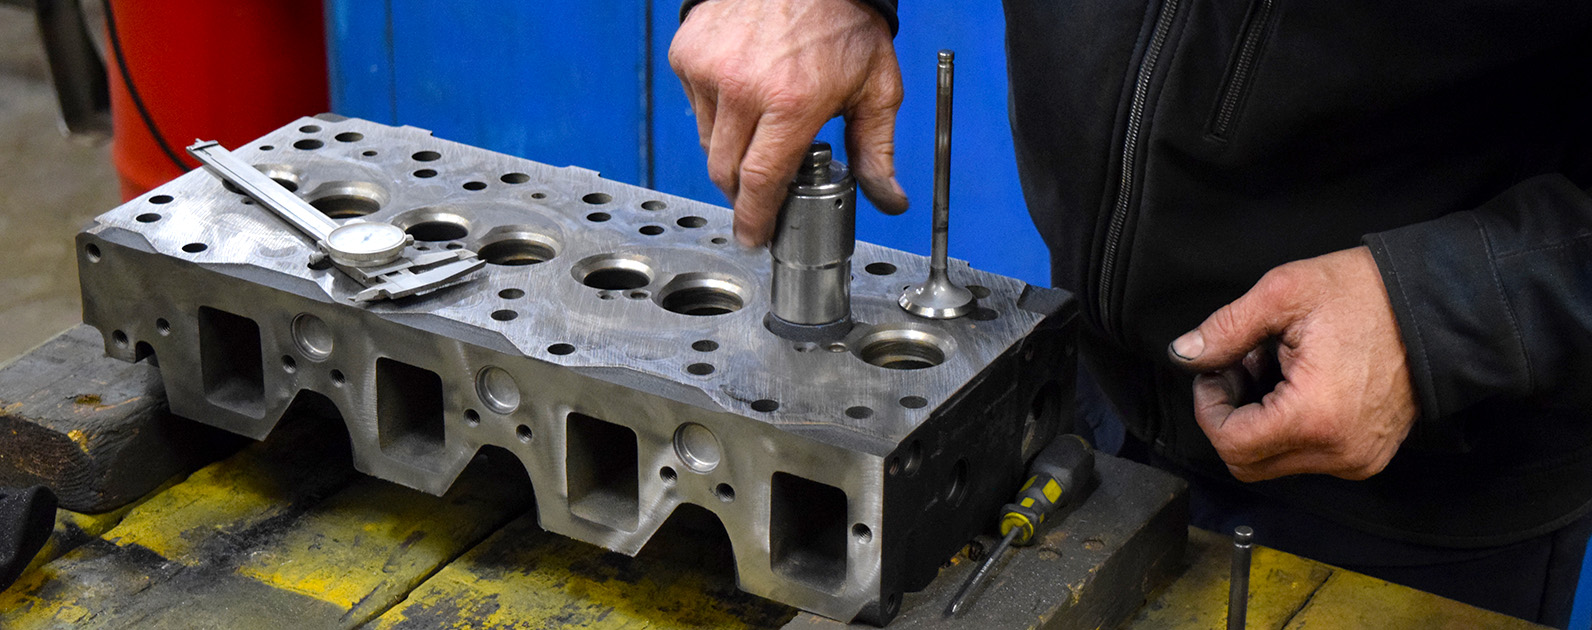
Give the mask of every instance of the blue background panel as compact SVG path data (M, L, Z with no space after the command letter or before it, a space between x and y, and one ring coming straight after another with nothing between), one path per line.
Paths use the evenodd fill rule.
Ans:
M444 10L417 0L329 0L327 4L333 111L345 115L428 128L441 137L556 165L577 165L601 171L606 177L716 204L727 203L708 179L694 119L679 83L667 64L667 50L678 26L677 0L508 3L484 0L455 0ZM922 0L904 4L896 50L902 62L906 96L897 127L898 178L914 204L906 214L891 218L862 203L858 228L859 239L924 254L928 253L932 165L935 52L944 47L957 51L957 88L952 187L953 227L950 253L980 268L1049 286L1047 254L1026 213L1018 184L1007 121L1003 18L999 4ZM836 147L844 147L839 119L819 135Z

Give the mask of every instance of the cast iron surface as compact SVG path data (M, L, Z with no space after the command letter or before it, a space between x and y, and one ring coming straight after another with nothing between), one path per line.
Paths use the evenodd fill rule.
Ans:
M334 218L392 222L414 235L417 252L465 246L490 263L469 282L426 296L357 306L347 299L362 288L337 269L313 263L313 243L204 172L192 172L100 217L78 237L85 321L103 333L108 354L126 360L157 355L173 412L258 439L267 435L290 403L311 399L334 405L347 425L357 468L372 475L440 495L482 446L504 447L519 457L533 481L541 525L550 530L633 555L681 502L705 506L724 524L733 544L742 589L831 617L889 621L903 592L923 588L944 560L982 527L1017 484L1025 460L1071 418L1071 296L954 264L951 277L983 294L977 314L943 322L912 317L895 304L904 286L927 271L926 257L858 243L851 294L855 330L835 344L793 343L766 330L768 253L733 245L730 210L605 180L587 169L553 167L433 138L424 130L326 116L301 120L233 151Z

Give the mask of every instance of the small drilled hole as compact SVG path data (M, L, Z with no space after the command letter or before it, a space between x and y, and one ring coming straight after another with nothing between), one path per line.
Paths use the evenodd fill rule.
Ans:
M295 373L297 369L296 361L292 356L286 355L281 356L281 365L285 372L290 373Z
M157 195L150 198L148 201L153 204L166 204L171 202L175 199L169 195Z
M534 436L531 428L527 425L517 425L516 434L519 440L525 443L531 442Z
M647 225L642 227L638 231L639 233L644 235L653 236L662 234L666 231L662 226L652 225Z
M445 249L450 250L454 250L463 249L463 244L455 242L451 242L444 245ZM524 264L534 264L539 262L543 262L542 260L532 261L533 262L521 263ZM488 262L492 262L490 259Z
M101 251L96 244L87 244L84 250L86 258L91 262L99 262L102 258Z
M899 399L899 403L902 407L910 409L919 409L925 407L928 403L925 398L918 396L907 396Z
M303 133L316 133L322 130L320 126L314 125L306 125L299 128L299 131Z
M596 205L609 203L612 199L612 197L605 193L595 192L583 196L582 199L585 203Z
M980 285L971 285L966 286L976 299L983 299L989 297L991 293L990 289Z
M715 370L713 365L705 363L694 363L687 366L686 371L692 375L701 376L711 375Z
M158 318L156 321L156 332L162 336L170 335L171 331L170 323L165 318Z
M722 501L727 503L735 501L735 491L731 485L724 483L719 483L714 489L714 494Z
M152 223L158 221L162 218L162 215L155 213L144 213L138 215L135 220L142 223Z
M418 178L429 178L437 176L437 171L430 169L418 169L411 174Z
M269 151L274 150L275 147L272 145L263 145L258 148L261 151Z
M345 132L334 135L334 139L340 142L349 143L356 142L361 140L365 137L357 132Z
M509 184L520 184L528 182L530 179L530 175L523 173L514 172L502 175L499 179L504 183Z
M626 293L626 297L635 300L643 300L650 297L650 292L643 290L633 290Z
M751 403L751 408L755 411L766 413L776 411L780 406L777 401L768 399L760 399Z
M884 276L893 274L897 271L897 267L891 263L883 262L877 262L866 265L864 269L866 272L873 275Z
M122 330L117 330L112 332L112 339L115 344L120 347L127 347L129 344L129 338Z
M684 228L700 228L706 225L708 221L704 218L699 216L685 216L677 220L676 224Z
M545 199L547 196L547 194L542 192L537 192L530 195L534 199Z
M691 347L698 352L711 352L717 350L719 346L717 342L705 339L694 342Z
M199 253L204 251L209 247L202 243L190 243L185 245L181 248L184 252L191 253Z
M572 345L567 343L558 343L548 346L547 351L552 354L557 355L568 355L574 352L576 348Z
M875 412L870 407L864 406L854 406L846 409L845 414L852 419L866 419L872 417Z
M427 150L429 151L422 151L412 154L412 158L417 161L426 162L434 161L440 159L441 155L437 152Z
M871 541L872 536L871 531L865 524L857 523L851 528L852 534L860 542L866 543Z
M373 157L379 154L374 150L366 150L361 153L362 156L369 157Z
M319 149L325 145L322 141L314 139L305 139L297 141L293 144L294 148L302 150L312 150Z
M479 425L481 419L479 413L473 409L466 409L463 415L465 422L471 427Z
M474 191L478 191L483 190L487 187L486 183L478 181L470 181L463 184L462 187L467 190Z
M346 385L346 377L340 370L332 369L329 374L334 386L340 387Z
M611 215L604 212L593 212L586 216L586 220L593 222L605 222L611 220Z
M723 245L728 243L728 239L721 237L715 237L709 240L711 244L718 245Z
M491 315L492 319L505 322L516 319L519 315L515 310L495 310Z
M660 479L667 485L673 486L677 482L678 476L677 472L671 467L665 466L659 469L659 473Z
M526 294L523 290L515 288L503 289L498 293L499 297L505 299L517 299L522 297Z
M640 204L640 208L651 211L657 211L665 209L667 205L665 202L657 200L649 200Z

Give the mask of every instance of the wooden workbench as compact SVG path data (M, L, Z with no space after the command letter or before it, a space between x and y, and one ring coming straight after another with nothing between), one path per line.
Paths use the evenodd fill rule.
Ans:
M738 591L733 582L732 556L711 515L699 521L680 511L635 559L543 531L536 525L529 479L509 452L485 450L444 497L429 496L354 472L343 427L333 418L304 413L278 427L268 440L238 450L163 414L154 368L103 359L97 333L79 326L0 372L0 457L11 484L44 483L63 488L64 505L127 505L94 516L61 510L50 542L16 584L0 595L0 628L223 628L284 630L306 628L820 628L841 626ZM1249 628L1530 628L1538 626L1262 547L1254 554ZM1224 537L1190 529L1186 565L1124 624L1130 628L1224 628L1229 545ZM969 569L963 557L946 568L953 580ZM1040 545L1017 553L1059 553ZM150 487L168 480L141 496L125 490ZM1015 576L1003 572L989 588Z

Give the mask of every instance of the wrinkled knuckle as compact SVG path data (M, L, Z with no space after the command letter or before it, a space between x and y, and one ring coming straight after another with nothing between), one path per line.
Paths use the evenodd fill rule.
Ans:
M775 181L776 175L771 165L759 162L748 162L741 165L740 180L743 186L749 188L759 188Z

